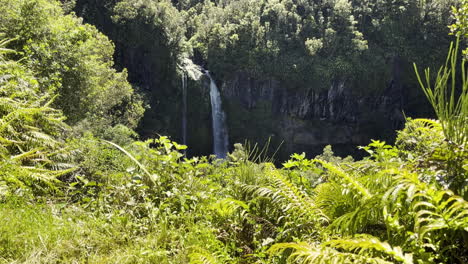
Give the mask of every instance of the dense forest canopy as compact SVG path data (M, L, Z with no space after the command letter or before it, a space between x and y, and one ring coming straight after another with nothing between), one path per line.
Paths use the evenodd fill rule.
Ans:
M121 37L138 45L144 45L152 41L146 33L160 33L164 39L163 45L170 48L173 57L180 57L194 55L205 63L214 72L224 75L237 70L247 70L253 74L266 74L295 82L294 88L313 85L318 88L329 79L369 78L382 67L394 56L399 56L411 61L417 58L423 63L430 63L433 58L445 54L435 49L420 49L421 44L427 47L438 47L448 43L448 27L451 21L451 7L458 1L349 1L345 0L327 1L277 1L271 0L251 1L247 0L231 1L138 1L134 0L114 1L93 1L79 0L76 9L80 15L104 28L109 21L94 17L103 14L103 9L112 18L112 22L125 27L143 26L148 29L136 29L135 35L127 36L113 36L119 42Z
M109 39L93 27L87 24L83 24L81 19L73 15L66 15L58 3L53 1L15 1L5 0L0 3L0 30L3 34L3 38L11 40L8 46L16 51L14 58L21 59L21 63L33 73L37 80L41 91L57 98L53 103L65 113L68 123L74 124L85 119L100 119L112 125L121 123L134 128L143 112L141 103L128 82L126 71L116 72L113 68L113 58L114 48Z
M187 1L111 0L0 0L0 223L0 263L255 263L259 264L312 263L468 263L468 73L465 68L468 36L468 1L343 0ZM212 156L186 156L187 147L162 135L153 135L143 140L134 130L143 122L157 122L159 128L179 119L180 82L196 87L187 92L195 113L207 111L201 69L197 64L211 70L216 79L209 79L211 89L241 71L252 79L270 75L269 83L285 82L284 94L310 89L322 90L339 79L361 85L337 86L365 96L360 100L366 103L375 99L370 94L386 88L385 77L392 74L392 86L397 86L399 73L415 83L421 100L427 100L436 119L404 119L404 128L397 131L394 145L375 139L360 147L367 155L359 160L337 156L330 145L315 157L293 150L286 162L278 162L265 148L255 144L236 144L224 160ZM260 103L249 112L225 100L236 118L263 111ZM272 120L253 117L262 126L277 126ZM320 121L322 134L332 133L324 119ZM308 123L306 118L294 115L289 121ZM336 100L324 101L327 109L336 107ZM391 97L384 97L384 101L375 101L370 111ZM221 86L227 100L229 85ZM192 113L193 122L203 122ZM326 91L327 97L335 97L334 93ZM168 127L167 132L180 128Z

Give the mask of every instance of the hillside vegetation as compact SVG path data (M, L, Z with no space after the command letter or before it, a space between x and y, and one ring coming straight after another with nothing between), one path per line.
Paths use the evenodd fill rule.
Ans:
M396 56L409 63L416 62L435 65L443 58L445 51L436 48L449 43L447 24L451 23L451 7L459 2L452 0L349 1L345 0L318 1L314 0L222 0L212 1L190 0L130 0L106 1L77 0L75 10L89 22L96 25L111 36L122 49L137 47L158 61L159 66L151 66L157 79L165 78L164 66L178 63L181 58L193 55L197 61L208 67L221 81L238 71L246 71L255 76L268 76L287 81L290 89L305 89L311 87L318 90L327 88L332 81L337 79L355 82L356 86L365 81L373 83L360 88L367 94L369 89L384 89L388 84L382 81L382 74L392 74L386 66ZM118 55L119 60L126 55ZM145 80L134 80L139 83Z
M458 0L381 0L361 1L339 0L102 0L62 0L67 8L106 34L116 45L115 63L118 69L128 68L130 83L144 93L149 107L136 131L147 139L156 133L170 136L182 143L181 82L185 62L187 58L211 72L220 87L223 97L232 144L247 139L254 142L264 142L271 134L276 145L284 140L284 147L278 151L278 158L284 161L295 148L316 155L326 142L312 142L308 145L291 134L308 134L308 137L319 138L314 131L304 132L297 129L292 133L276 127L285 127L284 121L294 127L318 125L341 131L345 134L359 134L359 138L337 139L333 144L337 153L359 155L354 150L356 145L364 144L381 131L381 138L393 143L392 130L401 129L404 118L400 114L402 109L408 117L428 117L432 114L415 77L412 63L417 62L424 67L438 68L443 60L451 40L448 25L452 23L451 7L460 4ZM212 149L209 132L209 103L203 93L204 82L189 81L189 110L192 114L187 123L191 131L188 137L189 155L208 155ZM317 106L334 90L339 90L334 110L349 113L344 105L354 105L371 98L369 104L388 105L383 111L370 111L357 107L355 113L345 116L335 113L325 114L327 107ZM388 97L384 103L375 102L382 96ZM304 106L298 110L293 106Z
M160 135L141 142L134 130L144 112L144 98L136 93L127 80L126 70L116 71L113 67L113 44L94 27L84 23L67 9L67 4L51 0L0 0L0 162L0 263L335 263L468 263L468 75L462 50L467 36L468 0L453 10L455 22L450 28L457 38L448 49L448 55L439 70L424 70L415 66L415 77L438 119L407 119L404 129L398 132L394 146L375 139L361 148L369 154L362 161L335 156L331 147L326 147L321 155L309 160L305 154L294 154L280 166L274 166L274 157L267 155L267 147L237 144L226 160L216 160L213 156L188 158L182 153L187 147ZM135 3L121 1L117 6L126 15L115 19L136 16L146 17L139 11L155 8L173 19L173 2L153 2L158 4L135 10ZM350 44L359 49L364 43L350 21L345 19L343 30L352 36ZM172 1L181 7L201 8L210 2ZM308 53L325 40L317 38L306 41ZM383 5L387 1L356 1ZM217 52L217 48L206 47L206 53ZM447 54L446 46L435 51ZM233 1L221 1L228 8ZM348 1L323 1L340 3L345 6ZM173 42L174 35L163 35ZM345 8L343 17L351 19ZM299 12L310 12L296 7Z

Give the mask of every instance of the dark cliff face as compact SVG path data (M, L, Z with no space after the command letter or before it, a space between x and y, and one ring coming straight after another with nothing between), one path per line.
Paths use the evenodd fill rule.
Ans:
M324 146L330 144L338 155L350 154L358 157L363 154L356 147L360 145L367 145L372 138L392 142L396 135L395 130L401 128L404 123L404 112L412 112L417 113L419 109L406 109L407 101L411 100L410 89L419 89L414 85L403 84L401 76L401 60L396 56L391 64L391 72L387 88L372 94L363 95L352 92L354 87L345 80L337 80L333 82L328 90L316 91L312 87L306 90L302 89L294 90L286 88L285 84L279 81L267 78L263 80L252 79L246 72L238 72L234 78L223 83L222 92L225 97L229 131L231 143L242 142L246 139L253 142L265 142L270 136L273 143L277 145L284 142L278 156L280 160L287 158L290 153L297 152L305 152L311 157L321 153ZM412 102L415 106L420 106L423 102Z

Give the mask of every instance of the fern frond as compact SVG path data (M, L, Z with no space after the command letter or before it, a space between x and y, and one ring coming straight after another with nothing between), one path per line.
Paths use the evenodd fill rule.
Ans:
M443 234L438 234L437 231L450 232L461 232L468 230L468 202L456 195L451 190L442 190L434 185L425 183L419 180L417 175L413 173L405 172L398 176L399 183L389 190L383 197L384 209L387 215L394 219L398 218L393 216L408 210L414 219L414 230L418 235L420 242L429 242L443 239Z
M248 205L242 201L231 198L226 198L217 202L210 207L215 210L221 217L228 217L232 215L236 212L240 212L241 216L247 213L249 209Z
M190 264L223 264L224 262L220 260L218 255L210 252L204 249L198 248L196 248L196 251L190 254L189 253Z
M413 264L413 258L411 254L404 254L400 247L393 247L386 242L382 242L378 239L374 237L366 235L360 235L353 239L338 239L329 241L324 244L336 248L343 249L347 251L362 255L374 254L376 252L380 253L402 263L409 264Z
M367 232L378 231L376 230L367 230L369 226L373 229L376 229L376 226L383 226L382 216L381 201L380 195L372 198L365 201L365 203L360 204L354 207L353 210L342 215L332 221L328 228L338 234L351 235L361 232L369 231Z
M37 80L17 62L3 60L5 53L15 52L4 48L10 40L0 39L0 64L2 73L0 77L0 151L3 162L2 167L10 168L8 177L30 187L36 188L43 191L45 185L54 190L59 182L57 178L74 170L74 166L62 167L60 160L65 151L63 144L58 135L67 129L67 125L63 123L64 117L61 111L50 107L55 97L40 91ZM11 186L21 186L15 184Z
M314 162L316 162L320 164L325 168L327 169L329 173L332 177L336 177L343 181L347 183L354 189L359 193L366 199L371 198L372 196L371 192L363 186L360 182L356 180L348 174L339 168L337 166L322 160L315 159Z
M276 170L270 170L266 172L270 186L266 187L252 186L244 186L244 190L247 192L253 193L258 196L271 199L273 205L279 208L285 214L302 223L323 223L329 221L323 213L315 204L310 195L301 190L282 175L280 171Z
M15 39L0 39L0 62L4 62L5 61L3 57L4 54L13 53L15 53L15 51L11 49L5 48L7 44L14 40ZM2 37L1 34L0 37Z
M429 119L423 118L417 118L419 119L414 119L413 122L421 124L424 126L437 129L442 129L442 126L438 120Z
M382 214L381 198L384 193L393 183L391 170L383 170L377 173L372 170L367 171L365 167L352 174L347 172L335 165L321 160L314 160L325 168L328 175L328 182L320 184L315 190L316 196L316 203L326 214L332 223L328 227L333 233L351 235L363 232L369 232L374 233L378 229L385 229Z
M18 161L30 159L37 157L39 155L41 155L40 152L41 151L45 148L41 147L39 148L35 148L26 152L24 152L20 154L13 156L11 156L11 159L15 161Z
M375 257L362 254L358 254L351 252L345 252L339 251L332 247L328 246L323 246L311 244L304 242L298 243L281 243L273 245L268 251L269 254L280 254L285 252L285 250L292 250L292 252L287 259L287 263L310 264L349 263L387 264L391 264L393 263L379 257ZM409 264L413 262L406 262Z

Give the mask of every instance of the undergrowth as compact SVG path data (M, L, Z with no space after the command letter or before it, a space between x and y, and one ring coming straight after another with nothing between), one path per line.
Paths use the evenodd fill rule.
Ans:
M398 131L397 143L392 146L377 140L362 148L369 155L360 161L335 156L330 146L326 147L323 154L311 159L304 154L293 154L290 159L277 168L264 149L237 144L226 160L215 160L209 157L187 158L182 152L187 148L163 136L143 141L136 140L131 130L119 124L111 128L104 138L65 124L63 113L51 106L56 97L46 92L30 70L8 57L13 51L4 47L9 41L0 41L0 224L0 263L285 263L468 263L468 206L466 189L468 176L468 151L466 147L467 80L464 74L461 93L457 93L447 77L455 72L457 51L451 48L447 65L440 69L435 89L421 83L440 120L408 119L404 130ZM428 83L432 79L426 70Z

